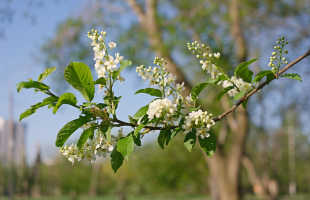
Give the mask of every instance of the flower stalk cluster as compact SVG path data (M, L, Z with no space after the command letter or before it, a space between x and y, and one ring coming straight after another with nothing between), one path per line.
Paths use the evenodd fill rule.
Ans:
M194 42L188 43L187 42L187 47L189 51L191 51L192 54L196 56L196 58L200 60L200 62L202 69L203 70L210 74L211 78L214 79L221 74L221 70L220 72L218 65L217 67L216 60L218 60L220 57L220 52L212 52L211 48L205 44L200 44L199 42L195 41Z
M162 99L158 99L150 103L149 106L147 113L149 120L156 118L158 119L163 117L166 120L168 120L172 118L174 113L176 112L177 106L177 105L172 103L172 101L166 98Z
M106 139L103 135L98 132L95 138L91 139L88 139L87 143L86 143L80 148L78 148L77 144L65 145L64 146L60 148L60 153L66 158L73 164L80 161L84 159L86 159L91 162L97 161L96 160L97 156L102 157L107 155L105 154L112 152L114 148L115 142L116 141L113 141L114 145L110 142L106 140Z
M208 111L203 111L200 109L197 111L193 111L188 114L185 118L185 122L183 126L183 129L187 132L191 131L194 127L196 130L196 134L202 138L206 138L209 137L209 133L208 132L215 124L214 120L212 118L213 115L207 112Z
M252 87L253 86L249 83L244 81L240 78L235 77L237 76L233 76L229 79L218 83L223 85L221 86L225 89L228 88L232 88L227 92L229 96L233 97L235 96L242 91L246 92L250 90Z
M271 67L272 70L274 74L278 77L278 73L281 66L285 64L288 64L288 62L285 56L289 52L285 48L288 43L287 39L284 37L280 37L277 41L275 46L273 47L274 49L271 56L270 55L268 66Z
M88 31L88 37L92 40L91 45L93 48L94 53L95 69L98 75L98 78L102 78L100 77L107 78L112 72L117 70L118 64L123 60L123 56L119 56L121 55L119 53L115 53L115 55L113 56L109 54L109 50L116 48L117 44L114 42L109 42L107 46L105 42L106 36L106 32L102 31L100 33L96 30L92 29L89 33Z

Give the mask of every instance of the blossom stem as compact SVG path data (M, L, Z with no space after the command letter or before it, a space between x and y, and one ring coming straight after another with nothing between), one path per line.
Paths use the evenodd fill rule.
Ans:
M214 118L212 119L216 122L217 121L219 121L225 117L229 114L233 112L244 102L250 97L259 91L264 87L270 82L266 80L260 84L254 89L250 91L250 92L246 94L234 105L228 110L225 112ZM280 70L279 70L278 74L279 76L286 72L289 69L298 63L305 58L310 55L310 48L305 54L297 58L293 61L288 64Z

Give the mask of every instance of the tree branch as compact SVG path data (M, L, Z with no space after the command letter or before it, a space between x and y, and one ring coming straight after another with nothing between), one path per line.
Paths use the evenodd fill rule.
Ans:
M220 120L227 116L229 114L233 112L244 102L250 97L259 91L264 87L270 82L266 80L257 86L256 88L252 90L241 98L237 103L228 110L220 115L212 119L215 121L215 122ZM305 54L299 57L293 61L288 64L279 71L279 75L281 75L296 64L298 63L305 58L310 55L310 48Z

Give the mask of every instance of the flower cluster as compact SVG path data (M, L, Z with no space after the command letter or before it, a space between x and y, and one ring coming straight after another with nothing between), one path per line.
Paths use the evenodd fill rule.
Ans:
M62 147L61 146L60 152L63 156L67 158L73 165L77 160L78 162L85 158L86 159L90 161L94 161L96 160L96 156L104 156L108 153L112 152L114 147L113 145L104 138L102 134L97 134L95 138L91 139L89 139L87 143L83 145L83 147L82 148L78 148L76 144L66 145Z
M220 54L219 52L213 53L210 48L210 47L204 44L201 44L196 41L195 41L191 43L187 43L187 49L191 51L193 55L195 55L197 59L200 59L200 64L202 65L202 69L210 74L211 78L214 79L219 75L221 74L221 73L218 67L215 63L215 59L219 59L220 58Z
M143 65L138 66L136 69L136 71L143 80L149 80L151 85L157 85L160 87L165 87L175 82L176 78L172 74L168 72L164 66L164 61L156 57L154 61L154 64L158 65L160 67L151 67L153 66L146 67Z
M117 70L117 67L120 62L123 58L119 53L115 53L115 56L109 55L108 53L108 49L113 49L118 45L114 42L109 42L107 46L105 43L106 32L103 31L99 33L98 30L96 30L92 29L89 33L88 31L88 36L92 41L91 46L93 47L95 64L95 69L97 73L99 78L102 77L106 77L108 72L109 73L113 73L112 72Z
M165 116L166 119L168 119L172 117L176 110L176 104L173 104L169 99L165 98L163 99L158 99L150 103L149 106L147 113L149 119L151 120L155 118L160 118L164 116Z
M285 64L289 63L284 55L289 53L288 52L285 48L285 47L288 43L288 42L285 37L281 37L277 40L276 44L277 43L274 47L274 52L273 50L271 57L270 55L268 66L271 67L273 72L276 73L277 73L281 66L281 65Z
M247 91L251 89L252 87L250 83L244 81L240 78L235 77L237 76L232 76L229 80L225 80L221 82L223 88L232 88L228 91L228 95L232 97L233 97L241 91Z
M212 114L208 114L208 112L206 111L199 110L197 111L193 111L188 114L185 118L185 122L183 126L183 127L185 130L185 132L188 132L192 130L192 128L196 128L196 134L202 138L209 137L208 131L209 131L211 127L215 125L215 123L213 119L212 118Z

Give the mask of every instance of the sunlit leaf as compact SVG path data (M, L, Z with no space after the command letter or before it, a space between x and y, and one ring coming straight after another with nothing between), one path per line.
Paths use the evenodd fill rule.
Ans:
M93 99L94 95L95 88L94 87L94 83L91 72L90 68L85 64L80 62L72 62L66 67L64 75L66 81L70 84L83 95L83 96L87 101L91 101Z

